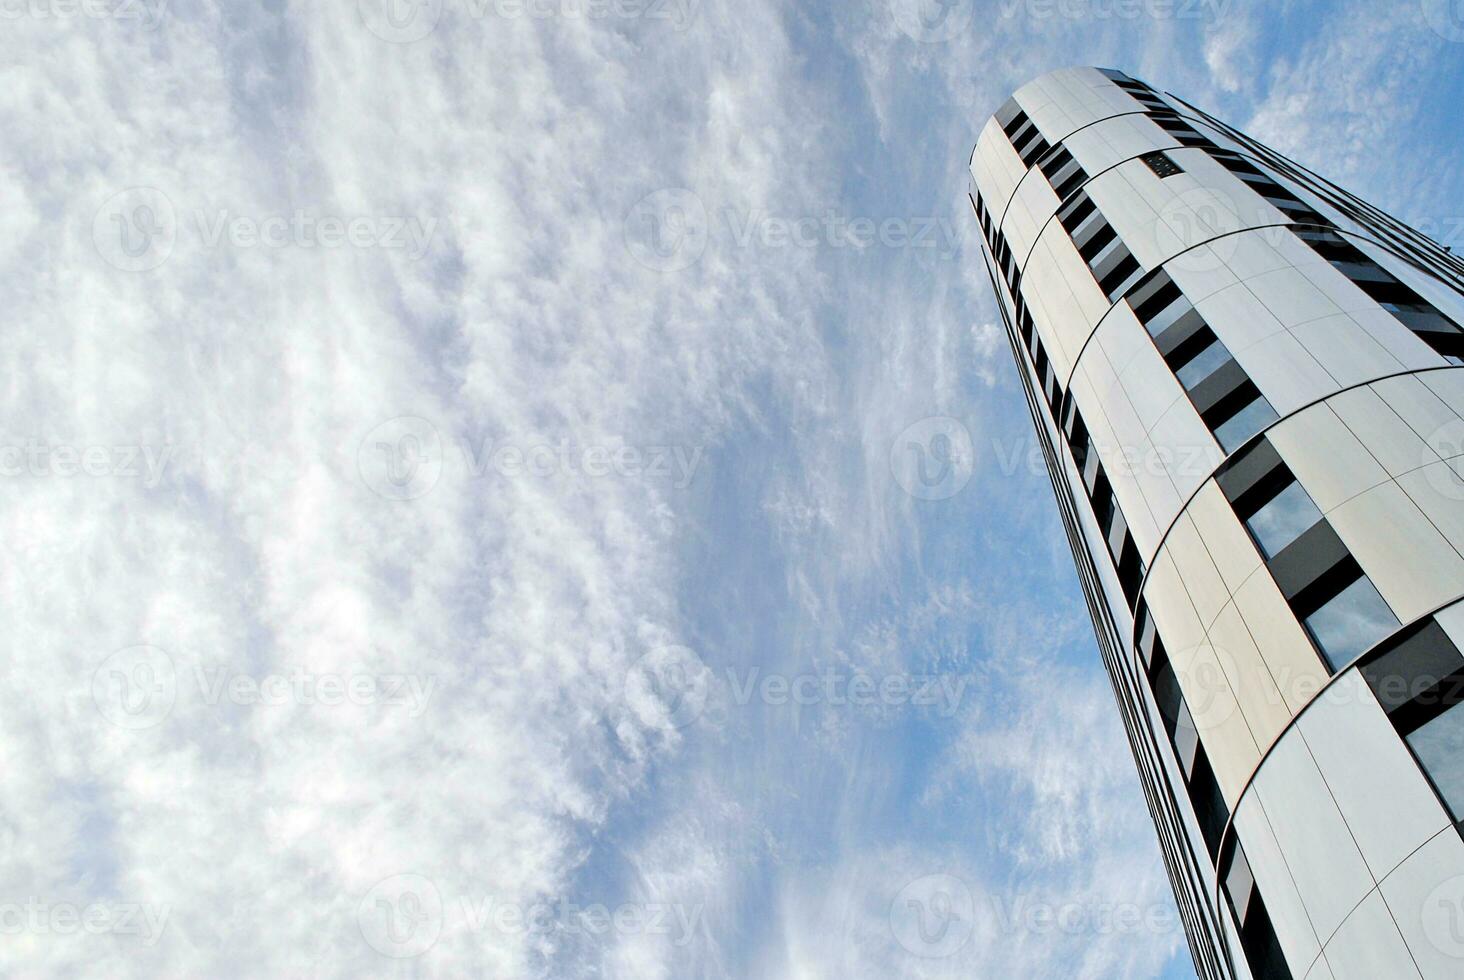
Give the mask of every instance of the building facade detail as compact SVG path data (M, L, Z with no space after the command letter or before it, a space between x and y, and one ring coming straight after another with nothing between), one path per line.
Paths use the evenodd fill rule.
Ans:
M993 285L1196 966L1202 978L1329 980L1464 977L1464 524L1464 262L1431 239L1201 110L1119 71L1074 67L1028 83L986 123L971 159L971 199Z

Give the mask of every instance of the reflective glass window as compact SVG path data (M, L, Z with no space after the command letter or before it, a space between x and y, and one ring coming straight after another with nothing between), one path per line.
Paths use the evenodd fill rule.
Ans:
M1305 624L1335 673L1399 626L1397 619L1368 578L1364 576L1359 578L1305 620Z
M1322 514L1300 483L1294 480L1288 486L1262 507L1245 522L1266 559L1272 558L1322 519Z

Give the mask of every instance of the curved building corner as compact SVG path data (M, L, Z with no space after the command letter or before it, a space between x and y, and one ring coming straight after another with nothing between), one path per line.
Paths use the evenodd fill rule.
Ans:
M1201 110L1119 71L1073 67L1026 84L985 124L971 159L972 205L986 245L985 257L1199 975L1205 978L1328 980L1464 977L1464 526L1464 263L1434 241Z

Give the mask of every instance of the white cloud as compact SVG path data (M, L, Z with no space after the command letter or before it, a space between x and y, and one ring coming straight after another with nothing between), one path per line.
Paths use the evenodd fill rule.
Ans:
M1379 146L1393 145L1412 117L1418 81L1437 52L1432 46L1421 44L1416 11L1401 7L1386 12L1371 4L1349 4L1318 25L1291 56L1279 58L1270 68L1269 88L1259 99L1252 119L1238 121L1250 134L1345 185L1376 172Z
M0 946L0 971L46 974L82 968L114 976L374 974L390 967L363 933L361 907L379 881L408 872L429 880L443 903L439 937L418 962L426 974L529 975L559 955L555 937L472 926L462 900L525 903L570 893L588 842L681 735L619 704L623 673L643 652L679 639L675 541L691 497L657 478L471 475L459 439L603 448L708 445L749 410L748 379L794 377L808 287L796 254L776 274L722 240L686 273L662 275L632 261L620 220L636 199L660 187L694 187L710 207L789 206L807 191L818 156L788 145L796 81L775 15L753 4L686 33L656 23L478 22L451 4L436 32L413 45L391 45L363 29L353 5L293 5L287 12L211 7L172 10L155 33L111 22L16 20L7 31L4 170L14 178L4 273L13 324L3 346L20 372L4 392L6 445L171 447L173 458L156 489L122 477L10 477L1 527L23 562L5 574L12 654L0 727L4 902L136 902L171 911L155 945L31 928ZM218 667L248 678L409 673L436 686L418 718L384 704L213 704L195 680ZM208 240L198 223L225 214L259 225L306 216L437 223L424 259L392 247ZM144 643L162 651L175 701L165 720L139 732L112 727L93 703L93 672L112 651ZM384 500L360 475L361 441L398 415L428 420L441 440L441 476L419 500ZM99 225L139 250L172 218L172 250L153 272L108 266L92 241L97 208L134 185L161 189L173 211L122 209Z
M1257 38L1256 24L1247 18L1230 17L1221 21L1204 39L1204 59L1215 85L1224 91L1233 93L1249 89L1255 85L1258 62L1253 46Z

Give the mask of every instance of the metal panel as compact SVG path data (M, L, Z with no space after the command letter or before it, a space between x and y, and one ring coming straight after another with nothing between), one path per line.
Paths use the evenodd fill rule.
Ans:
M1375 305L1359 310L1350 311L1348 315L1363 327L1369 335L1407 370L1418 370L1442 366L1444 360L1393 315Z
M1324 404L1312 407L1285 420L1269 430L1268 437L1320 509L1325 513L1358 494L1387 480L1388 474L1363 446L1361 440Z
M1330 676L1311 643L1269 574L1258 573L1248 578L1236 595L1235 602L1288 706L1293 712L1300 711L1325 684Z
M1082 130L1064 142L1074 159L1091 175L1102 172L1122 161L1152 150L1156 144L1167 145L1171 142L1163 132L1143 115L1125 115L1102 121Z
M1242 350L1233 351L1234 356L1279 415L1284 417L1337 390L1338 386L1331 374L1290 333L1281 332Z
M1140 518L1133 523L1130 529L1141 557L1148 564L1164 533L1169 527L1183 502L1167 471L1162 468L1165 456L1147 439L1138 449L1139 465L1134 467L1133 474L1145 503Z
M1261 753L1279 736L1293 716L1237 608L1233 604L1226 607L1216 619L1210 630L1210 640L1228 680L1233 699L1245 721L1251 737L1248 743L1235 740L1227 746L1231 756L1227 761L1234 765L1239 777L1238 783L1227 786L1225 780L1227 802L1233 807L1243 787L1260 761ZM1218 775L1222 766L1215 764Z
M1360 674L1350 669L1329 688L1301 718L1299 723L1310 750L1374 877L1380 881L1410 854L1451 822L1448 816Z
M1464 602L1457 602L1436 613L1434 617L1453 642L1459 649L1464 650Z
M1206 643L1207 635L1169 551L1165 549L1155 560L1150 570L1145 592L1156 625L1166 644L1177 649L1184 649Z
M1376 302L1364 292L1358 286L1319 255L1302 245L1310 254L1304 257L1298 256L1295 262L1298 272L1307 279L1342 312L1348 312L1365 310L1374 311L1378 309Z
M1286 329L1281 321L1242 284L1222 290L1195 305L1227 347L1233 351L1247 348Z
M1457 553L1464 554L1464 476L1448 462L1437 462L1400 477L1396 482Z
M1197 305L1202 301L1222 291L1239 285L1240 280L1227 262L1230 252L1226 246L1234 239L1225 238L1211 244L1201 245L1186 255L1184 259L1166 263L1164 268L1190 301Z
M1329 374L1338 388L1361 384L1386 374L1404 369L1404 364L1359 323L1355 314L1338 314L1293 327L1292 334ZM1415 338L1413 342L1423 349L1423 344Z
M1228 600L1229 594L1222 579L1191 520L1187 515L1182 515L1175 524L1170 534L1167 549L1174 558L1178 569L1202 622L1208 626Z
M1309 277L1294 267L1266 274L1247 280L1244 285L1285 325L1293 326L1342 312L1330 299L1313 284Z
M1156 183L1158 179L1138 160L1133 160L1094 178L1087 186L1089 194L1138 261L1147 269L1157 268L1168 255L1155 244L1155 229L1160 221L1159 203L1137 188L1131 175L1144 174Z
M1456 832L1447 829L1420 848L1383 882L1380 890L1402 935L1412 959L1427 980L1457 980L1464 972L1464 921L1464 843Z
M1270 273L1294 268L1288 256L1272 243L1280 236L1290 237L1289 233L1272 229L1258 229L1239 233L1226 243L1223 252L1227 266L1242 283ZM1243 183L1236 179L1236 183Z
M1410 958L1408 949L1380 894L1375 892L1366 897L1326 946L1325 955L1336 980L1379 980L1383 978L1407 980L1421 977Z
M1216 483L1210 482L1197 494L1187 510L1229 592L1233 594L1249 576L1261 567L1262 559L1250 537L1236 516L1233 508Z
M1061 375L1069 373L1074 360L1087 341L1092 331L1111 306L1061 224L1053 221L1046 229L1024 275L1023 292L1033 310L1039 330ZM1045 312L1043 316L1036 315L1039 308Z
M1026 174L1026 168L998 123L993 119L984 128L977 147L977 152L972 171L978 187L993 210L993 220L999 221L1020 180Z
M1305 980L1336 980L1324 957L1317 959L1310 971L1306 975Z
M1047 221L1056 211L1060 203L1050 185L1041 172L1034 168L1019 185L1002 225L1018 263L1023 263Z
M1200 735L1228 808L1234 806L1260 758L1261 749L1235 699L1235 682L1239 674L1233 653L1207 642L1191 647L1168 647L1168 652L1196 730Z
M1423 615L1464 592L1464 560L1398 485L1390 482L1368 491L1328 513L1328 520L1399 619L1405 623Z
M1253 791L1259 793L1279 845L1317 935L1330 936L1362 898L1376 885L1302 738L1293 730L1277 743L1257 775Z
M1431 371L1418 376L1422 383L1459 414L1464 415L1464 368L1454 368L1445 370ZM1464 452L1463 446L1460 452Z
M1341 393L1329 401L1329 406L1353 432L1375 458L1395 477L1433 461L1424 455L1426 447L1421 437L1368 386Z
M1100 119L1137 108L1131 101L1092 68L1068 68L1049 74L1018 90L1017 96L1032 119L1055 140L1080 127Z
M1167 528L1177 516L1180 507L1223 461L1223 453L1187 398L1180 397L1170 408L1150 432L1151 442L1162 459L1168 460L1168 473L1174 489L1174 498L1151 497L1155 515L1163 528Z
M1104 348L1121 356L1128 354L1127 363L1119 369L1120 383L1135 411L1138 422L1143 432L1147 432L1155 426L1166 411L1178 400L1184 398L1184 393L1144 329L1125 305L1120 305L1100 329L1100 336L1109 341ZM1119 362L1116 357L1113 362L1116 366ZM1118 341L1120 335L1126 340Z
M1455 426L1460 435L1464 435L1464 425L1460 425L1460 416L1432 391L1418 376L1408 375L1382 380L1371 386L1381 399L1423 440L1427 441L1431 435L1446 426ZM1433 462L1435 455L1430 451L1421 463Z
M1237 808L1234 819L1235 828L1247 854L1256 885L1262 895L1283 952L1290 964L1309 964L1320 954L1320 944L1310 917L1273 831L1267 808L1252 788Z

